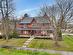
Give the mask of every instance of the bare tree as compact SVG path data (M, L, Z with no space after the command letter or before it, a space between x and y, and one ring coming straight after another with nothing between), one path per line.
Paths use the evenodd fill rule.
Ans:
M63 26L67 23L71 23L73 20L73 0L56 0L57 5L56 3L56 5L58 8L59 13L58 13L60 17L59 17L58 21L58 25L59 29L62 29L60 28L65 27ZM65 23L65 24L64 24L64 23Z
M13 0L0 0L0 13L2 20L1 19L2 23L2 33L5 37L6 40L8 40L9 33L11 32L10 27L10 18L13 14L14 13Z
M58 40L62 40L62 33L61 29L63 28L67 29L66 28L67 23L71 23L73 20L73 0L56 0L56 4L50 7L49 9L49 13L51 17L54 22L51 24L55 24L53 25L54 29L55 34L54 32L55 35L55 38L53 38L57 41L55 42L57 46L58 43Z
M71 23L73 20L73 0L56 0L56 4L53 5L48 7L48 6L43 7L41 10L41 11L43 14L46 13L50 16L50 20L49 18L50 23L53 28L54 32L53 31L54 36L55 44L58 45L58 40L62 40L62 30L61 29L65 27L66 28L67 23Z
M49 7L50 6L44 5L45 6L41 7L38 15L41 16L42 16L46 13L47 15L49 13L49 9L48 11Z

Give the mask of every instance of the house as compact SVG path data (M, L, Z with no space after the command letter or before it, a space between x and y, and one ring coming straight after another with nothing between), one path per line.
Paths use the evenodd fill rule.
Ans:
M20 22L16 24L17 30L20 35L32 35L41 36L45 36L50 35L48 34L52 32L52 29L49 21L50 17L46 15L48 14L45 14L44 16L38 17L23 17L20 21Z

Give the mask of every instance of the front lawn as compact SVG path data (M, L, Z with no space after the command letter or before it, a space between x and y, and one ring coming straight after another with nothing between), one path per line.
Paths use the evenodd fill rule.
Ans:
M9 49L0 49L0 55L61 55L59 54L51 54L44 52L31 51L25 50L21 50Z
M23 46L24 42L28 39L26 38L12 38L14 39L9 39L8 42L6 40L0 39L0 46L19 46L17 47L22 46Z
M36 39L32 40L32 41L29 45L28 47L33 48L39 48L43 49L41 48L46 49L59 50L69 51L73 51L73 36L63 36L63 41L60 41L58 42L60 46L58 47L57 48L54 44L54 41L49 39Z

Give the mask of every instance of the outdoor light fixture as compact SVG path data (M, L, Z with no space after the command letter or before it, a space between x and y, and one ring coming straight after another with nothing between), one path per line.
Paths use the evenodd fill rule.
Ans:
M2 35L1 31L0 34L1 35Z

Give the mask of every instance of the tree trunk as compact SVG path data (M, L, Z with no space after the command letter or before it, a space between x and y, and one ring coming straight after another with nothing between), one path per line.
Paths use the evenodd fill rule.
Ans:
M56 29L55 29L53 33L54 37L54 42L55 40L54 44L56 48L57 47L59 46L58 40L58 37Z
M57 30L58 41L61 41L62 39L62 32L60 27L57 27L57 28L56 32Z
M2 21L2 28L3 38L8 41L9 37L10 28L9 25L9 20L5 20L7 19L3 20Z
M8 40L9 39L7 34L4 36L7 38L5 38L7 42Z

